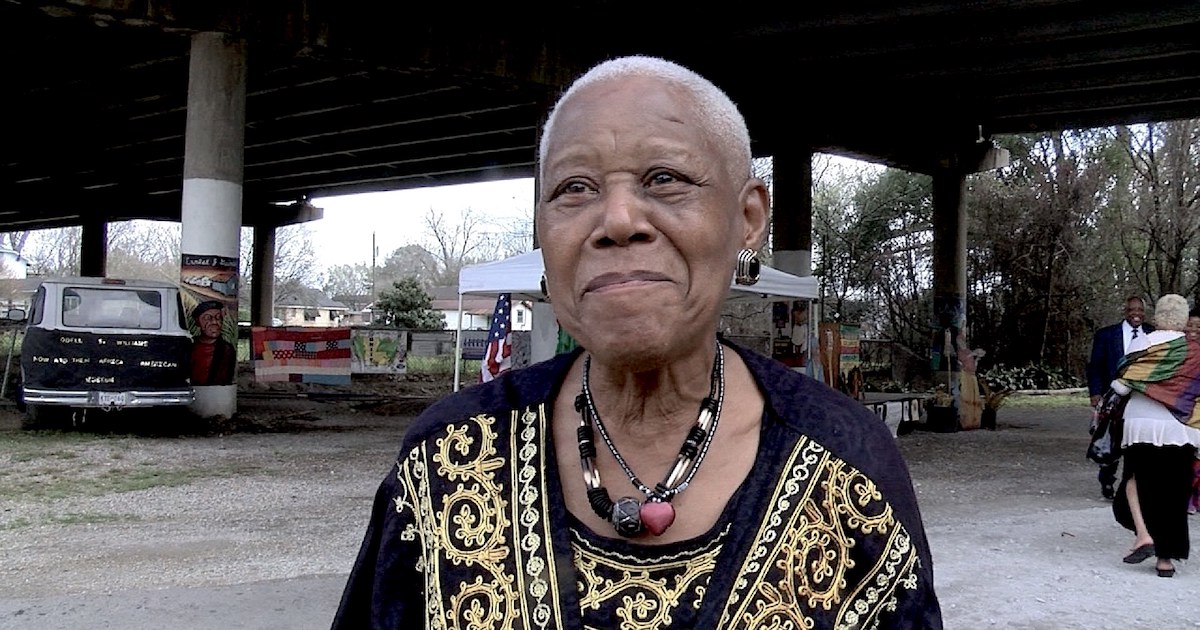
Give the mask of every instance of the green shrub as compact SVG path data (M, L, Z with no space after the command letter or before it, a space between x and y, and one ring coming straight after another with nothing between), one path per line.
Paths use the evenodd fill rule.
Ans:
M431 357L423 356L408 356L407 361L408 373L441 376L452 378L454 373L454 358L451 354ZM480 361L476 360L463 360L460 369L464 382L474 382L470 379L479 375Z
M1001 365L979 372L978 376L986 380L993 390L1053 390L1080 387L1082 381L1062 368L1031 365L1020 367L1008 367Z

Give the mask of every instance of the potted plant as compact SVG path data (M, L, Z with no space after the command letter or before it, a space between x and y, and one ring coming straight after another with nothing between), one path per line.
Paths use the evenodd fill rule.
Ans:
M986 379L980 378L979 383L983 400L983 407L981 419L981 424L982 428L990 430L995 430L998 410L1009 396L1016 391L1013 389L1007 389L993 390L988 384Z
M959 426L957 411L953 405L953 398L949 393L944 385L938 385L935 390L933 396L930 400L927 412L927 426L930 431L939 432L954 432L958 430Z

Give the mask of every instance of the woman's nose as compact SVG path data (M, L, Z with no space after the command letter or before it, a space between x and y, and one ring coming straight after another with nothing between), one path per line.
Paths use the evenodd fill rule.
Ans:
M615 245L623 246L636 242L647 242L653 240L654 229L649 219L648 201L641 193L640 187L635 184L624 184L609 188L606 192L602 206L603 215L600 222L596 241L598 245L605 246Z

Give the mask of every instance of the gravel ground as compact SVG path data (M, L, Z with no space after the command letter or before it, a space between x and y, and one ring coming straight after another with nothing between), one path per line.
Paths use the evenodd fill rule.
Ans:
M335 405L276 401L258 404L259 426L288 429L282 432L203 437L144 437L96 434L27 435L14 430L15 420L5 421L0 464L5 470L0 490L0 627L52 628L101 627L89 601L112 607L111 627L164 627L153 621L143 626L122 623L122 601L150 613L156 589L218 589L231 585L254 585L313 576L338 576L319 589L324 598L314 610L300 603L301 621L277 627L326 627L362 536L371 497L394 457L408 418L375 417ZM206 618L206 608L223 609L230 591L175 627L231 627ZM108 493L123 480L151 487ZM232 627L267 627L259 622L234 619ZM295 605L280 604L280 609L297 610ZM21 497L20 487L33 489Z
M239 428L272 431L203 437L142 437L123 434L24 434L10 412L0 418L0 604L0 628L29 629L80 628L327 628L362 535L374 489L392 462L408 417L371 414L344 405L297 401L254 401L241 407L256 422ZM1086 408L1044 409L1009 407L1001 411L999 430L951 434L915 433L899 438L914 477L934 555L936 580L947 628L1200 628L1200 574L1195 563L1181 564L1174 580L1156 578L1152 562L1132 567L1120 562L1133 537L1113 522L1108 502L1100 499L1093 466L1082 458ZM1200 541L1200 516L1191 520L1193 541Z

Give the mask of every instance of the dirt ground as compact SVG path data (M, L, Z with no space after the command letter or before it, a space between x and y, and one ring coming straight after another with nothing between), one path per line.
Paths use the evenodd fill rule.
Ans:
M90 433L21 433L14 413L0 411L0 605L0 627L16 629L94 628L150 629L327 628L363 532L373 491L392 461L415 402L332 401L298 398L241 400L241 421L209 435L139 435L146 427L101 427ZM936 581L947 629L1200 628L1200 573L1196 562L1179 564L1175 579L1156 578L1152 562L1132 567L1120 561L1133 537L1112 521L1110 503L1100 498L1094 467L1082 457L1088 411L1082 406L1066 408L1004 407L997 430L947 434L916 432L898 438L914 478L933 552ZM1200 516L1190 520L1192 541L1200 541ZM149 422L172 422L162 415Z

